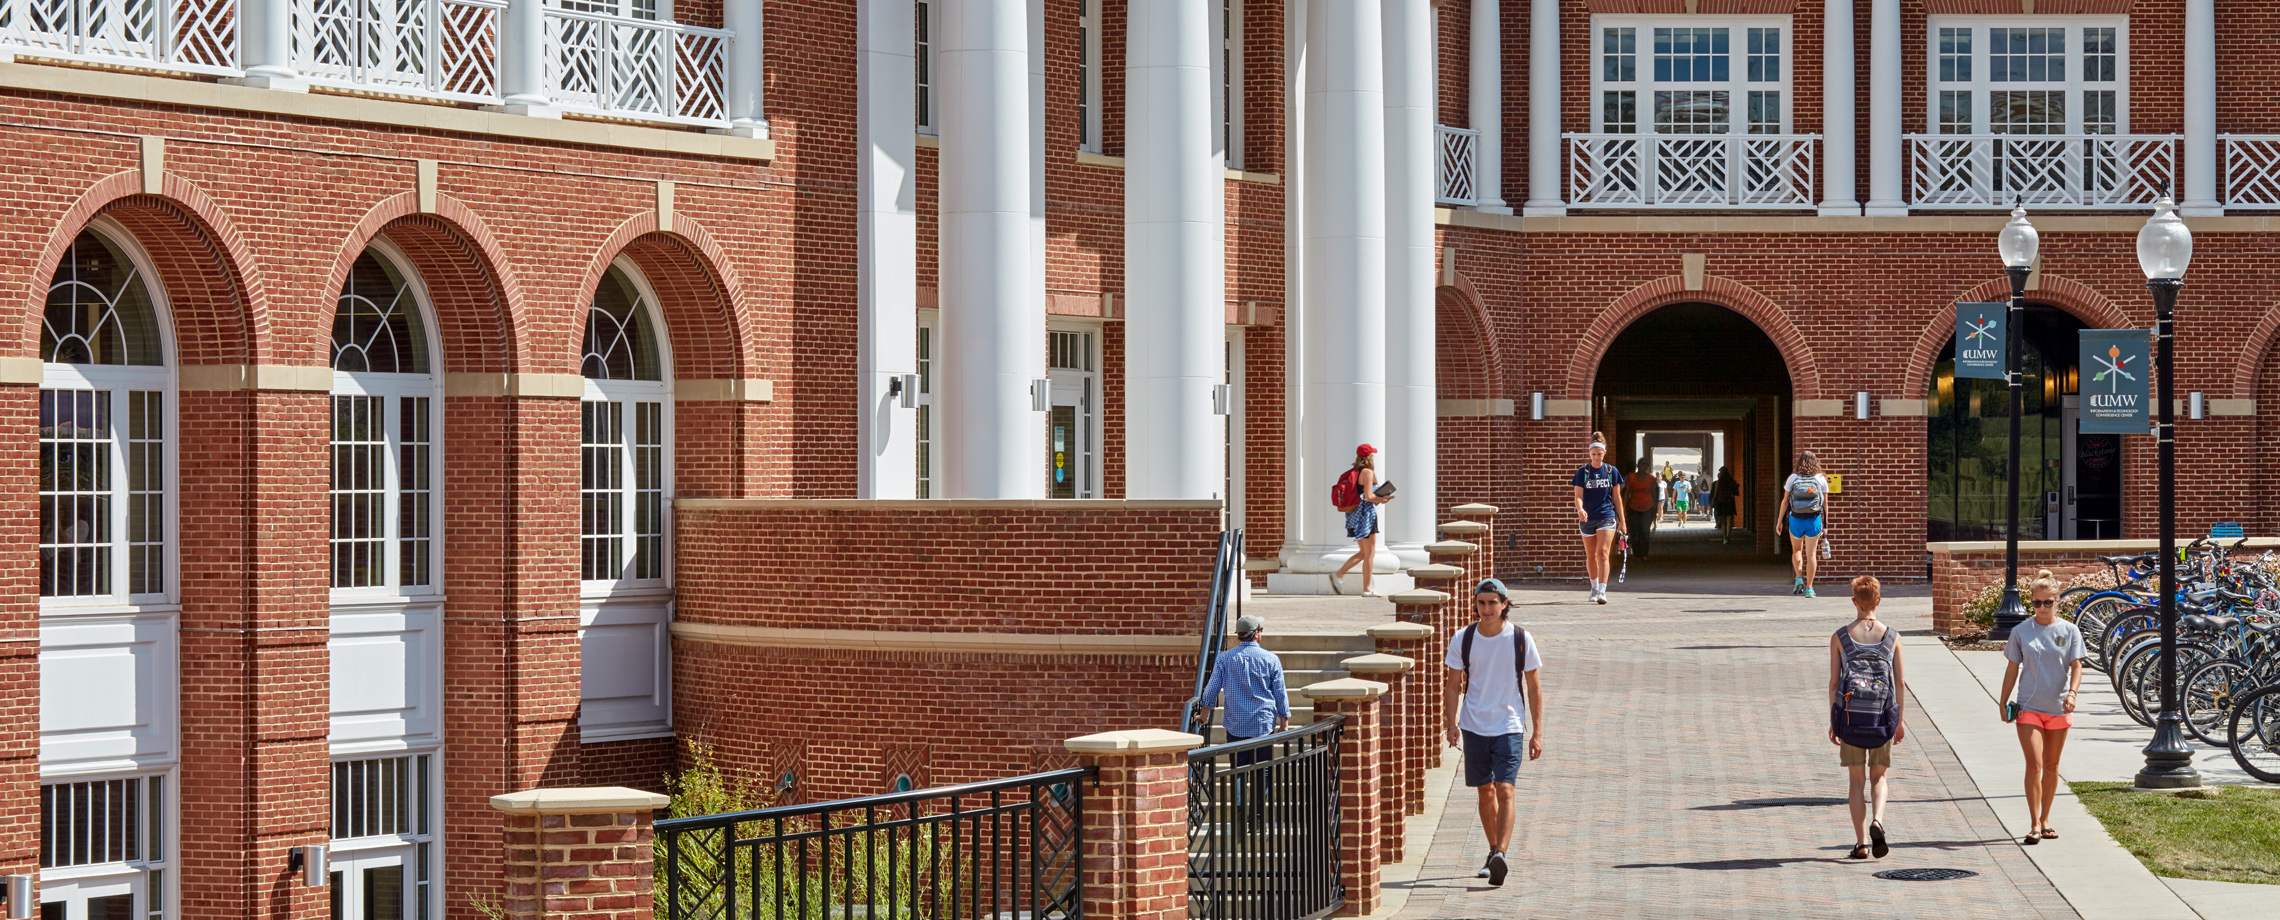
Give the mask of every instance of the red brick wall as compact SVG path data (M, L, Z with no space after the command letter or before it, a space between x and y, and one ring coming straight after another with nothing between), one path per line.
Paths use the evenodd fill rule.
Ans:
M622 786L669 795L663 781L665 776L678 770L679 751L676 737L663 737L589 743L580 745L581 786Z

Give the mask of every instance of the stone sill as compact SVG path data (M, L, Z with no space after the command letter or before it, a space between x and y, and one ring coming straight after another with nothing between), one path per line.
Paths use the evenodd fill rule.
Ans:
M1867 217L1835 217L1734 214L1673 214L1538 217L1492 214L1469 208L1436 207L1436 225L1531 234L1591 233L1688 234L1725 233L1963 233L1993 237L2008 220L2004 214ZM2097 213L2044 211L2034 214L2034 225L2044 233L2136 233L2147 220L2142 212ZM2280 213L2259 213L2252 216L2202 217L2190 221L2194 233L2280 233Z
M2105 555L2140 554L2158 549L2158 539L2125 539L2121 540L2092 540L2058 541L2040 540L2020 541L2018 545L2021 554L2038 553L2081 555ZM1953 554L2005 551L2004 541L1961 541L1957 542L1931 542L1926 544L1927 552ZM2265 549L2280 548L2280 537L2252 538L2246 542L2246 548ZM2177 546L2183 546L2197 539L2197 535L2178 537ZM2231 546L2238 538L2216 540L2222 546Z
M1167 509L1220 511L1224 503L1218 500L1005 499L744 499L688 498L674 500L674 509L684 511L783 511L806 510L859 511L907 511L1015 510L1024 509L1082 512Z

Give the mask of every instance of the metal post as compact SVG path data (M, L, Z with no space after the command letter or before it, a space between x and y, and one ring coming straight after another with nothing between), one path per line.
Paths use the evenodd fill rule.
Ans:
M2007 473L2007 503L2005 540L2006 560L2002 599L1994 615L1994 621L1987 638L1994 641L2007 640L2012 630L2028 616L2018 593L2018 553L2021 419L2023 398L2019 356L2026 284L2032 271L2031 266L2006 267L2011 282L2012 296L2006 322L2006 377L2008 385L2009 437Z
M2187 788L2202 785L2192 765L2192 754L2182 732L2182 717L2177 704L2176 667L2177 593L2175 533L2173 353L2173 308L2182 284L2182 279L2152 279L2147 282L2157 309L2158 412L2160 583L2160 711L2153 740L2144 750L2145 764L2134 780L2140 788Z

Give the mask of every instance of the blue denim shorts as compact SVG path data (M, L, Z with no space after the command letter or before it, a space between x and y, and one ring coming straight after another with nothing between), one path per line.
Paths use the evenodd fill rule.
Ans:
M1517 732L1503 735L1485 736L1463 730L1462 735L1466 787L1479 787L1494 783L1513 784L1524 756L1524 733Z

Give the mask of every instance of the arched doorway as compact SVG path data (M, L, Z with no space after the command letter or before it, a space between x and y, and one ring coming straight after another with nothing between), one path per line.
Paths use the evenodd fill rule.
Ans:
M1633 536L1634 565L1654 565L1648 560L1760 556L1774 552L1770 497L1778 482L1788 450L1792 383L1786 360L1771 338L1751 319L1715 303L1682 302L1655 309L1625 327L1600 359L1593 387L1595 426L1610 437L1609 459L1632 473L1645 461L1668 501L1659 509L1650 534ZM1700 505L1705 484L1714 490L1722 468L1731 476L1738 492L1731 531L1722 531ZM1689 508L1682 517L1676 505L1677 479L1686 478Z
M2060 307L2029 303L2020 328L2022 388L2019 512L2021 539L2112 539L2121 537L2122 435L2077 434L2074 403L2078 389L2078 334L2086 324ZM1926 539L1931 542L2003 539L2008 517L2004 506L2008 485L2008 393L2004 380L1954 376L1955 343L1952 334L1935 364L1927 392L1927 480Z

